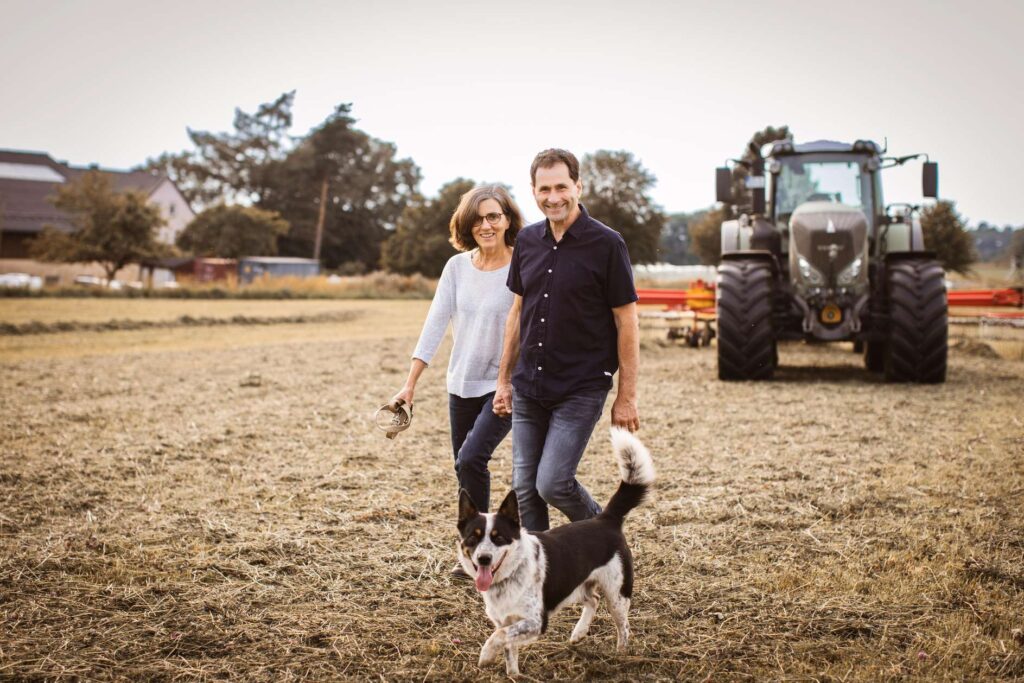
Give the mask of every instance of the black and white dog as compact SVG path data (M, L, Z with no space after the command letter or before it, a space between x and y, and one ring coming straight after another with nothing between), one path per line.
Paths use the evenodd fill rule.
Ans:
M599 596L603 596L617 628L617 648L623 651L629 640L628 613L633 585L633 561L621 527L626 515L643 501L656 476L649 450L627 430L612 428L611 438L622 481L603 512L596 517L536 533L521 529L517 499L513 490L507 495L496 513L481 514L465 491L460 492L458 529L461 536L459 561L483 596L486 612L496 629L481 648L479 665L493 663L504 650L507 674L518 675L518 650L545 632L549 617L564 606L582 602L583 612L569 639L574 644L586 636L599 603Z

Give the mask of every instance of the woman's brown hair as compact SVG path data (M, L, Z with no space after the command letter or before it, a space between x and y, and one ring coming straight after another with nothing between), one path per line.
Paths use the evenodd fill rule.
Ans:
M451 237L449 241L458 251L467 251L477 246L472 233L474 225L480 218L478 214L480 205L485 200L492 199L498 202L502 211L509 221L509 226L504 235L505 244L513 247L518 232L523 226L523 219L518 207L505 187L497 184L478 186L463 194L457 208L453 214L449 225Z

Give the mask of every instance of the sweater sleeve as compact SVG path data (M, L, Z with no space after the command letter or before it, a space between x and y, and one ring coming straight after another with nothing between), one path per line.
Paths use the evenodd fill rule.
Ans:
M429 365L444 336L455 310L455 268L454 257L446 263L440 278L423 327L412 357L417 358Z

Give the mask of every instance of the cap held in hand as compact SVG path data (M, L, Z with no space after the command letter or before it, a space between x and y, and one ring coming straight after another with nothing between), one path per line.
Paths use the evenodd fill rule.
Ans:
M407 403L402 399L395 399L391 403L383 404L376 412L374 418L376 426L383 431L388 439L394 439L398 434L411 426L413 415L412 405Z

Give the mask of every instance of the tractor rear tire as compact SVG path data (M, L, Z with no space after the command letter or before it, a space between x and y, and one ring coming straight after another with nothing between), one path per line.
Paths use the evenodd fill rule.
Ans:
M770 263L754 259L722 261L718 270L717 324L718 374L721 381L770 380L777 364L777 351L772 322L774 280Z
M888 342L886 346L884 367L886 380L896 382L941 383L946 379L948 338L947 301L943 269L936 260L929 258L910 258L893 262L888 266L887 283L890 325Z

